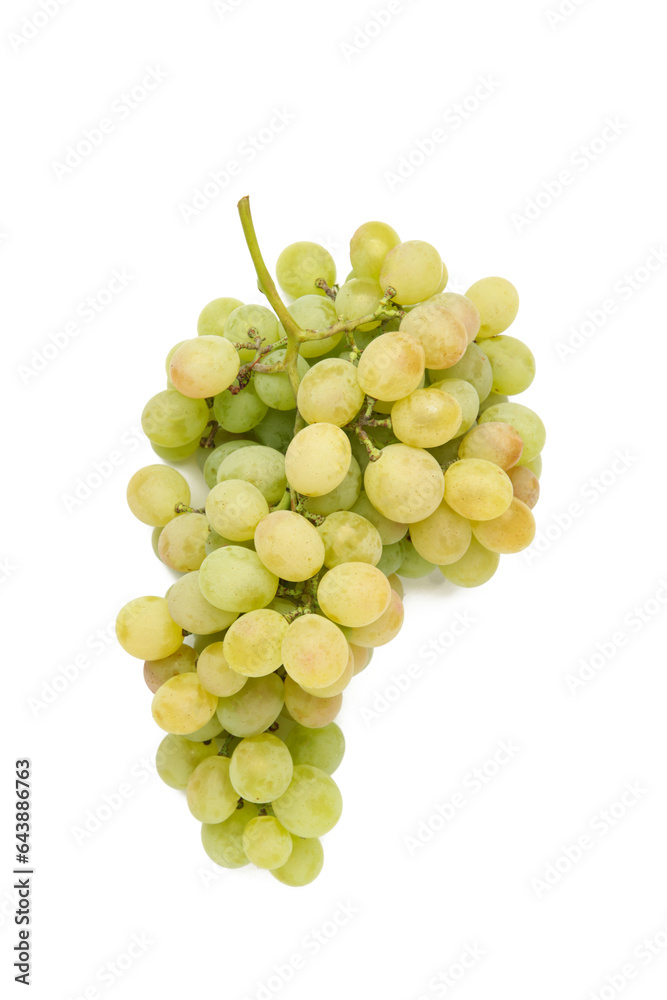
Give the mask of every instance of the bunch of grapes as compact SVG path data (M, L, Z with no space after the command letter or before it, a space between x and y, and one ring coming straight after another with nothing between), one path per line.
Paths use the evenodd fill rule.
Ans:
M303 886L318 876L324 859L320 840L341 818L342 796L332 776L344 754L344 737L336 722L344 691L378 648L395 637L403 625L402 577L421 578L436 569L458 587L477 587L495 574L501 554L519 552L532 542L545 428L535 412L508 398L524 391L534 379L535 363L529 347L504 332L517 316L518 296L513 284L495 276L475 282L464 295L446 291L448 274L437 248L422 241L402 242L391 226L373 221L360 226L350 241L351 273L339 288L332 256L320 245L302 241L285 248L276 264L277 281L292 304L285 305L261 256L246 198L238 206L261 289L272 308L223 297L208 303L198 319L198 336L175 345L167 357L168 387L149 400L142 414L142 427L163 464L140 469L130 480L126 498L135 517L154 528L153 545L162 562L180 574L165 596L130 600L117 617L117 637L126 652L145 661L145 680L153 694L152 715L165 735L157 754L157 771L168 786L186 791L187 806L202 826L203 848L215 863L231 869L253 863L287 885ZM209 492L203 509L192 509L189 484L174 465L195 456Z

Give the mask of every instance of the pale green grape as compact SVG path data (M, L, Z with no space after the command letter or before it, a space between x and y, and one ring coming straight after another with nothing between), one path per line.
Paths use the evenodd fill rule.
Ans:
M376 527L363 516L347 511L339 511L328 515L322 525L317 529L324 543L325 550L324 565L330 568L346 562L364 562L376 566L382 555L382 540Z
M193 647L200 657L205 648L215 643L222 642L226 633L226 629L223 629L217 632L202 635L192 634L192 641Z
M144 679L151 692L155 693L162 684L172 677L180 673L191 672L196 669L197 655L192 646L182 644L175 652L166 657L156 660L146 660L144 664Z
M167 597L169 613L181 629L201 635L214 633L229 626L236 618L235 610L222 609L208 601L200 589L200 570L188 573L179 578L170 589ZM209 556L201 563L204 566Z
M500 558L499 554L490 551L482 546L473 535L469 548L463 557L453 564L440 566L440 571L449 581L457 586L467 588L479 586L489 581L496 571Z
M413 240L399 244L389 251L382 264L379 279L380 285L384 292L389 286L396 290L395 300L405 305L422 302L434 294L440 285L443 273L443 265L441 257L435 247L423 241Z
M403 332L384 333L372 341L361 357L357 370L358 383L364 392L378 399L390 401L402 398L419 387L425 371L425 356L424 349L420 342L410 335Z
M205 400L188 398L172 388L161 392L151 398L144 408L141 419L142 429L152 444L170 448L175 448L189 443L201 436L209 420L209 411Z
M217 473L218 483L228 480L243 480L252 484L261 492L269 505L274 504L282 499L287 483L285 472L285 456L274 449L259 445L236 450L230 454L222 461Z
M404 550L401 541L383 546L382 555L376 566L388 577L399 569L404 557Z
M450 464L458 459L458 451L464 435L460 435L448 442L435 448L429 449L429 451L436 459L441 467L444 469Z
M187 340L182 340L172 347L168 353L166 357L165 364L165 368L167 376L169 376L169 369L172 358L176 352L183 344L187 343Z
M457 398L441 389L421 388L394 403L391 413L393 432L400 441L413 447L430 448L443 444L457 434L462 421L462 408Z
M428 372L431 382L438 382L449 379L460 379L470 384L475 388L480 401L485 400L490 394L493 381L493 373L489 359L480 346L474 341L469 344L463 357L455 364L444 370L432 370Z
M284 683L274 672L265 677L249 678L243 688L233 695L219 699L217 707L217 715L225 730L234 736L245 737L254 736L264 732L275 722L284 704Z
M355 232L350 241L350 256L353 272L345 281L349 281L353 276L379 279L381 269L388 252L400 244L400 238L394 229L386 223L372 221L362 224Z
M264 676L278 669L282 665L281 644L289 625L282 614L264 607L240 616L228 629L223 645L224 656L231 668L239 674L250 677L259 677Z
M435 567L435 564L423 557L414 546L411 540L405 539L403 542L403 560L397 572L401 576L412 579L419 579L429 575Z
M290 752L282 740L270 733L262 733L255 736L243 739L234 750L231 760L230 773L231 782L238 795L251 802L258 803L267 803L283 794L289 786L293 772L293 764Z
M479 332L480 324L480 314L472 300L461 294L439 290L436 298L451 311L463 324L466 329L468 344L472 343Z
M513 495L511 482L505 471L493 463L482 459L467 458L457 461L448 467L445 474L445 499L450 507L463 517L476 520L488 520L499 516L509 507Z
M352 652L354 661L353 668L353 672L354 676L362 672L369 664L372 658L373 652L372 648L366 648L349 643ZM396 585L397 581L402 591L402 585L398 576L393 575L388 578L393 590L402 600L402 593L399 593L399 589ZM298 761L306 763L314 763L319 766L316 761ZM368 629L375 627L375 622L373 626L364 627ZM388 614L386 611L384 617ZM324 770L328 770L325 766Z
M247 541L235 542L221 535L210 527L205 546L206 555L210 555L214 550L231 545L239 545L251 549L255 548L252 541Z
M179 503L189 505L191 496L190 488L186 480L177 470L161 465L150 465L135 472L128 484L126 497L131 511L140 521L154 527L164 526L176 516L175 505Z
M509 402L509 398L504 395L492 392L480 403L479 412L480 418L482 413L491 407L499 404Z
M517 466L507 471L512 484L515 498L524 502L530 509L534 508L539 498L540 490L539 480L533 471L527 467Z
M493 390L498 394L515 395L522 392L529 387L535 377L535 359L528 346L521 341L505 334L485 340L484 347L493 371Z
M404 598L404 592L405 594L404 586L400 578L397 574L393 574L388 578L393 591L402 599Z
M400 325L400 331L416 338L422 345L425 355L425 364L430 369L447 369L460 360L465 354L468 344L468 338L465 325L436 297L420 304L405 314Z
M490 421L498 421L510 424L517 432L523 441L524 447L521 459L521 464L525 464L535 458L542 450L546 441L546 431L543 423L537 414L531 409L519 403L508 402L498 404L487 409L480 417L480 424Z
M336 283L336 266L331 254L323 247L310 241L300 241L290 245L281 252L276 264L276 276L279 284L283 291L295 298L309 294L325 295L324 291L315 284L317 280L322 279L331 287Z
M516 553L528 547L533 541L536 530L535 520L530 508L518 498L514 497L506 511L495 519L483 521L472 521L472 530L478 541L486 548L493 552L504 554Z
M217 755L218 747L214 743L206 744L194 742L182 736L168 734L161 742L156 753L156 768L159 776L165 784L174 789L183 790L187 787L190 776L198 765L206 759Z
M159 559L159 539L163 529L162 527L155 527L151 535L151 544L155 554Z
M336 309L330 298L316 294L306 294L297 299L288 307L288 311L302 330L322 331L326 330L338 321ZM300 354L305 358L313 358L322 356L337 346L344 335L340 332L329 337L305 342L300 345Z
M194 440L183 445L173 448L164 447L151 442L151 447L156 455L165 461L174 463L183 461L192 456L200 447L201 435L198 435Z
M376 461L370 463L365 472L364 483L367 496L375 508L387 518L406 524L422 520L436 509L444 495L444 480L442 471L435 458L426 451L403 444L393 444L383 449L381 457Z
M214 396L230 386L238 374L240 363L238 354L234 348L224 337L214 336L199 336L182 344L172 357L169 369L169 376L174 388L185 396L196 399L203 399Z
M246 387L236 394L226 391L219 393L215 398L213 410L215 418L224 429L232 433L245 433L256 427L268 412L268 405L260 399L251 380Z
M272 409L283 411L290 411L296 408L296 398L291 387L289 376L286 372L269 373L257 372L254 377L254 385L257 395ZM274 365L283 362L287 351L283 348L279 348L266 355L262 360L262 364L268 366ZM309 370L309 365L305 358L300 354L297 360L297 373L301 380Z
M218 698L205 690L201 684L197 674L188 672L174 676L164 683L153 696L152 712L155 722L165 731L178 735L187 735L207 724L215 713L218 702Z
M304 497L303 506L309 512L325 516L337 511L346 510L353 505L360 495L362 480L362 471L356 459L352 454L349 467L344 479L334 490L320 496L310 497Z
M253 818L245 827L243 838L243 848L248 859L259 868L270 870L280 868L286 864L292 852L292 835L288 833L275 817L266 815Z
M391 588L384 574L374 566L364 562L346 562L331 569L323 576L318 585L317 598L322 611L335 623L354 628L369 624L377 619L386 609L390 600Z
M294 424L295 420L293 412L269 409L265 417L252 431L260 444L285 453L294 433Z
M209 336L214 335L223 336L227 319L232 312L243 304L239 299L228 297L216 298L208 303L200 313L197 324L198 336Z
M458 561L468 549L471 537L471 529L469 521L456 512L443 500L439 507L427 518L411 526L410 536L413 547L420 556L431 564L442 565Z
M286 829L296 836L304 838L319 837L328 832L337 824L342 812L342 796L334 780L322 770L311 765L295 765L290 786L284 794L272 802L274 814Z
M460 405L462 416L460 425L456 432L456 437L466 433L473 425L477 419L479 408L479 397L474 387L469 383L461 379L448 378L431 384L431 389L441 391L455 398Z
M517 431L508 423L487 421L474 427L465 435L459 447L459 457L484 459L497 465L507 471L517 464L523 451L523 442Z
M383 614L375 622L363 627L351 629L349 635L349 641L351 645L366 648L375 648L387 644L400 632L404 619L404 611L402 597L394 587L403 588L397 577L396 582L392 587L389 605Z
M241 808L237 808L228 819L221 823L213 824L203 824L201 834L203 847L208 856L217 864L224 868L234 869L242 867L248 864L248 859L243 848L243 836L247 823L258 816L258 808L253 804L244 802Z
M308 764L316 767L330 775L334 773L342 761L345 750L345 741L343 733L336 723L332 722L321 728L317 729L306 728L297 723L284 740L289 750L294 764Z
M316 689L306 690L288 675L285 680L285 706L294 720L304 727L315 729L324 727L331 723L338 715L342 706L342 696L340 692L330 696L320 696L314 693Z
M215 551L206 557L199 572L199 583L203 596L216 607L228 612L242 613L265 607L275 596L279 582L278 577L268 570L255 552L240 546L226 546Z
M527 468L534 473L535 476L539 479L542 472L543 464L541 454L537 454L533 459L526 460L523 455L518 464L518 466Z
M258 337L262 339L264 345L276 343L284 334L278 319L273 312L263 305L240 305L229 316L224 327L224 337L232 343L244 343L253 341ZM242 364L246 364L254 359L256 353L255 349L244 348L238 351L239 357Z
M224 655L224 648L223 641L215 641L206 646L201 652L197 661L197 673L204 688L211 693L219 697L229 697L242 689L248 679L238 674L229 665Z
M365 316L373 314L378 308L383 297L383 292L377 280L370 278L352 278L341 286L335 300L335 310L339 319L346 322L357 320ZM380 325L381 319L376 319L357 327L359 331L366 332L376 328Z
M282 644L283 663L288 674L298 684L304 684L312 689L325 687L339 678L347 666L349 655L349 648L343 632L332 621L314 614L308 614L295 619L289 626Z
M448 284L449 276L448 270L443 259L442 264L442 276L439 284L434 294L438 294L442 293Z
M210 490L217 484L217 474L222 461L235 451L247 447L257 447L257 441L246 439L235 439L223 443L210 452L206 460L203 471L205 482Z
M479 311L481 324L477 336L478 340L486 339L498 335L507 329L516 317L519 306L519 297L516 289L508 280L498 277L488 277L477 281L466 291L465 296L473 302Z
M254 541L258 556L266 567L279 578L294 582L299 582L309 579L318 573L324 562L324 544L315 527L299 513L285 510L272 512L259 523L255 532Z
M321 496L330 492L342 483L349 469L351 458L351 448L349 440L343 431L337 426L327 423L316 423L307 426L297 433L288 447L285 457L285 473L290 486L298 492L307 496Z
M195 742L209 743L219 737L222 738L223 728L215 714L208 723L193 732L186 734L188 740Z
M159 557L166 565L180 572L185 573L199 569L206 555L206 542L209 530L209 525L206 517L198 513L185 513L176 517L167 524L161 533L158 548Z
M321 872L323 865L323 850L320 840L316 838L301 838L292 836L293 849L289 858L283 866L271 870L270 874L283 884L295 887L302 887L314 881Z
M407 532L408 528L407 524L394 521L381 514L373 505L365 492L361 492L358 499L352 506L350 510L369 520L377 529L384 545L392 544L401 540Z
M356 366L337 357L321 360L313 365L300 382L297 398L299 411L307 423L326 422L341 427L353 420L359 411L364 401L364 392L359 386Z
M303 687L302 689L306 694L311 695L318 699L326 701L330 703L335 698L340 695L349 685L354 675L354 656L352 650L350 650L347 666L339 678L332 684L324 688L311 689ZM286 704L289 710L289 705L287 699L287 688L286 690ZM287 685L287 681L291 678L286 678L285 684Z
M226 479L219 482L209 493L205 504L206 516L211 527L221 535L233 541L247 541L252 539L257 525L269 512L269 506L260 490L250 483L243 480Z
M188 807L193 816L201 822L209 824L222 823L234 813L237 807L239 797L230 779L230 760L222 756L211 756L200 763L193 772L188 782L186 795Z
M119 613L116 622L116 636L123 649L131 655L143 660L159 660L171 655L181 647L183 638L181 628L170 616L167 599L160 597L148 596L135 599L126 604Z

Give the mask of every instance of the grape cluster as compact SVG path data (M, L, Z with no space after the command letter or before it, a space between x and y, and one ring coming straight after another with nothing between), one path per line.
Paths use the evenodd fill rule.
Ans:
M374 649L394 639L403 624L402 578L424 577L436 568L458 587L477 587L495 574L501 554L523 550L533 540L545 426L531 409L510 399L532 383L536 363L526 344L504 333L518 314L518 295L512 284L496 276L477 281L464 295L445 291L449 274L436 248L422 241L402 242L390 226L375 221L362 225L350 240L351 273L339 288L332 256L322 247L305 241L287 247L276 262L277 281L292 304L285 306L264 264L245 199L239 209L261 288L273 309L224 297L208 303L198 319L198 336L177 344L167 356L167 387L148 401L141 422L156 454L169 464L151 465L133 474L127 490L128 506L138 519L154 528L153 545L160 560L180 575L165 595L130 600L117 617L117 638L126 652L145 661L144 677L153 694L152 715L165 735L157 754L157 771L167 785L186 792L187 806L202 826L202 846L213 861L230 869L253 863L287 885L302 886L315 879L324 862L320 838L335 826L342 812L341 793L332 777L344 754L344 737L336 722L345 688L369 663ZM193 509L188 481L173 465L195 456L208 490L204 508Z

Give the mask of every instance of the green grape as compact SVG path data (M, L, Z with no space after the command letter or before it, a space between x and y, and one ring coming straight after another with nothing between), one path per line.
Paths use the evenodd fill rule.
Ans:
M419 388L409 395L395 402L391 412L393 432L400 441L413 447L428 448L440 445L453 438L457 433L462 421L462 408L457 398L441 389Z
M210 490L217 484L217 474L222 461L235 451L245 447L257 447L257 441L246 439L236 439L224 442L211 451L206 460L203 471L206 484Z
M491 520L472 522L472 531L478 541L486 548L493 552L501 554L509 554L521 551L530 545L534 539L536 528L535 520L530 507L514 496L508 508L501 516Z
M238 373L240 364L239 355L234 348L224 337L214 336L199 336L182 344L172 357L169 369L169 377L175 389L187 397L195 399L203 399L217 395L233 383Z
M357 500L360 494L362 479L361 469L355 457L351 456L350 465L344 479L334 490L320 496L304 497L303 506L308 511L322 516L326 516L337 511L346 510Z
M541 454L537 454L533 459L526 460L524 455L518 462L518 466L527 468L534 473L535 476L539 479L541 475L543 466Z
M258 816L258 808L253 804L244 802L241 807L236 809L225 822L214 824L203 824L201 834L203 847L208 856L219 866L231 869L241 868L249 863L243 848L243 836L247 823Z
M169 613L180 628L201 635L211 634L226 628L234 621L237 615L232 609L221 609L207 600L200 588L201 579L201 570L188 573L179 578L171 587L167 597ZM202 569L206 562L211 557L207 557L202 564Z
M116 636L123 649L131 655L143 660L159 660L171 655L181 647L183 638L181 628L170 616L167 599L155 596L148 596L135 599L126 604L119 613L116 622Z
M404 587L402 582L400 578L397 574L393 574L388 578L393 591L402 599L404 598Z
M505 471L493 463L482 459L467 458L457 461L448 467L445 474L445 499L450 507L461 516L474 520L488 520L499 516L509 507L513 495L511 482Z
M204 515L197 513L185 513L174 518L166 525L161 534L158 546L158 555L165 564L175 570L185 573L199 569L206 554L206 542L209 530L208 520Z
M533 471L527 467L517 466L508 471L509 478L512 482L514 496L525 503L530 509L534 508L539 498L540 490L539 480Z
M257 372L254 377L254 385L257 395L272 409L283 411L290 411L296 409L296 398L291 387L289 376L286 372L271 373ZM286 349L280 348L271 352L264 357L262 363L267 366L279 364L285 359ZM297 360L297 371L299 379L303 378L310 368L305 358L300 354Z
M493 406L503 403L509 402L509 398L504 395L491 392L485 400L480 403L479 416L488 409Z
M402 398L419 387L425 371L425 355L423 345L412 336L403 332L385 333L374 339L362 355L357 370L358 383L364 392L378 399L390 401Z
M344 635L339 627L327 619L315 614L300 616L290 624L283 640L282 649L283 663L287 673L298 684L304 684L312 689L325 687L339 678L346 668L349 657L349 648Z
M337 824L342 812L342 796L334 780L322 770L311 765L295 765L292 779L286 792L271 803L276 817L288 831L298 837L306 838L319 837L328 832Z
M214 716L219 699L204 689L196 673L183 673L172 677L161 686L154 695L152 705L152 712L155 722L165 731L178 735L187 735L206 725Z
M500 558L499 554L490 551L482 546L473 535L469 548L463 557L453 564L440 566L440 571L449 581L457 586L467 588L479 586L489 581L496 571Z
M285 472L287 480L292 488L298 492L307 496L320 496L329 493L342 483L349 469L351 458L351 448L349 440L343 431L335 425L326 423L317 423L306 426L295 435L287 450L285 457Z
M434 294L440 285L443 274L443 265L441 256L434 246L422 241L414 240L398 244L388 252L382 264L378 281L383 291L390 287L396 289L395 300L405 305L413 304L422 302Z
M389 251L400 244L400 238L393 228L387 224L380 222L369 222L361 225L355 232L350 241L350 260L354 271L345 281L349 281L353 276L379 279L382 265Z
M153 550L156 556L160 559L159 552L159 541L163 528L161 527L155 527L151 535L151 542Z
M410 536L413 548L420 557L431 564L442 565L458 561L468 549L471 537L471 529L469 521L456 512L443 500L439 507L427 518L411 526Z
M247 677L240 675L230 667L224 655L224 646L223 641L215 641L206 646L200 653L197 663L197 673L204 688L211 693L219 697L228 697L240 691L247 681Z
M194 742L182 736L168 734L161 742L156 753L156 768L159 776L165 784L174 789L183 790L187 787L190 776L198 765L206 759L217 755L218 749L214 743L206 744Z
M489 359L480 346L473 341L469 344L463 357L455 364L444 370L429 370L429 375L431 382L438 382L449 379L460 379L470 384L475 388L480 401L484 400L490 395L493 379L493 373Z
M523 451L523 441L515 430L510 424L489 421L475 426L462 438L458 453L460 458L477 458L492 462L507 471L517 464Z
M208 723L193 732L186 734L188 740L195 742L209 743L219 737L224 733L223 728L215 714Z
M296 724L284 740L289 750L294 764L308 764L316 767L330 775L334 773L342 761L345 750L345 739L342 731L336 723L332 722L321 728L312 729Z
M182 340L171 348L166 357L165 364L165 370L168 377L171 360L176 352L183 344L187 343L187 340Z
M271 870L285 866L292 852L292 836L284 828L275 817L266 815L253 818L245 827L243 838L243 845L244 851L250 862L263 869Z
M314 881L321 872L323 865L323 851L320 840L316 838L301 838L292 836L292 842L293 848L289 858L283 866L271 870L270 874L283 884L294 887L302 887Z
M200 763L193 772L188 782L186 795L188 807L193 816L201 822L209 824L222 823L234 813L237 807L239 797L230 780L230 760L222 756L211 756Z
M221 535L210 527L205 545L206 555L208 555L220 548L231 545L239 545L253 550L254 546L252 541L233 541Z
M285 334L277 318L272 311L261 305L241 305L230 314L225 325L224 337L232 343L244 343L253 341L257 337L261 338L264 345L275 343ZM255 349L243 348L238 351L239 357L242 364L250 363L255 357Z
M435 448L428 449L430 454L434 455L440 466L444 469L450 464L458 459L458 451L464 435L461 435Z
M285 682L285 706L294 720L302 726L312 729L323 728L332 722L338 715L342 706L342 696L340 692L330 696L316 694L314 690L307 690L287 675ZM343 674L347 673L347 667Z
M501 335L486 340L484 346L493 371L493 390L498 394L515 395L522 392L529 387L535 377L535 359L528 346L521 341L513 337L505 335Z
M224 656L231 668L239 674L250 677L259 677L264 676L278 669L282 665L281 644L289 625L283 615L273 610L264 608L240 616L228 629L223 645Z
M265 417L254 429L255 436L260 444L285 453L294 433L294 424L295 420L293 411L283 411L269 409Z
M287 485L285 470L285 456L274 449L259 445L236 450L230 454L222 461L217 473L218 483L228 480L243 480L252 484L262 493L268 504L274 504L282 499Z
M226 479L219 482L209 493L205 504L206 516L211 527L222 536L233 541L252 541L257 525L269 512L269 505L258 488L245 480Z
M400 331L410 335L419 341L424 349L426 366L431 369L447 369L459 361L465 354L468 344L466 328L461 320L456 317L436 296L408 311L400 323Z
M322 567L324 560L324 545L316 528L305 518L294 511L273 511L259 523L255 532L254 540L257 553L263 564L278 577L293 582L305 581L316 575Z
M349 630L349 644L364 648L375 648L387 644L400 632L404 619L404 612L402 596L392 587L389 605L383 615L374 622L369 625ZM395 586L403 587L397 577ZM407 540L404 545L408 545Z
M456 432L456 436L460 436L468 431L473 425L477 419L479 408L479 398L476 390L471 384L461 379L448 378L431 384L431 389L444 392L453 397L458 401L462 414L461 423Z
M346 433L350 442L352 455L356 460L359 465L362 472L363 473L370 462L369 454L365 446L354 431L350 429Z
M525 464L535 458L542 450L546 441L546 431L543 423L537 414L529 408L519 403L509 402L495 405L485 410L480 419L480 424L489 421L498 421L511 424L524 442L524 448L520 462Z
M194 440L183 445L173 448L164 447L151 442L151 447L156 455L165 461L174 463L183 461L190 457L199 449L202 435L198 435Z
M346 322L355 321L365 316L375 313L383 299L383 292L377 280L370 278L352 278L341 286L335 300L335 310L339 319ZM381 319L375 319L356 328L362 332L371 331L380 325Z
M381 558L377 564L377 568L383 572L388 577L399 569L404 557L404 551L401 540L392 544L384 545Z
M209 646L215 643L222 642L226 633L226 628L215 633L211 633L202 635L192 634L192 641L193 647L200 657L203 651Z
M365 492L361 492L358 499L349 510L369 520L377 529L384 545L392 544L399 541L406 535L408 528L407 524L394 521L381 514L373 505Z
M191 496L190 488L186 480L177 470L161 465L151 465L143 468L134 473L128 484L126 497L131 511L142 522L154 527L163 527L176 516L175 505L179 503L189 505Z
M243 737L256 736L268 729L276 720L284 704L284 683L274 672L265 677L249 678L243 688L233 695L219 699L217 707L218 718L225 730L234 736Z
M329 358L316 362L304 376L300 383L297 398L299 411L307 423L326 422L341 427L353 420L361 408L365 397L357 379L357 369L352 363L336 358Z
M304 294L289 306L287 310L302 330L322 331L326 330L338 321L336 309L330 298L317 294ZM299 349L301 355L305 358L315 358L327 353L338 345L343 335L341 331L331 336L317 340L303 342Z
M252 611L266 606L275 596L279 581L278 577L268 570L255 552L238 545L231 545L216 550L206 557L199 572L199 583L203 596L216 607L228 612L242 613Z
M350 643L350 647L353 657L353 675L355 676L363 671L369 664L372 658L373 652L372 648L364 648ZM398 576L392 575L389 579L392 589L402 600L402 595L396 586L397 581L402 591L402 585ZM373 625L365 628L374 628L375 622ZM310 761L298 761L306 763ZM321 766L312 761L317 766ZM387 615L386 611L384 617Z
M146 660L144 664L144 679L151 692L155 693L162 684L172 677L178 674L196 670L197 654L190 645L182 644L175 652L166 657L156 660Z
M235 749L231 759L230 776L233 786L238 795L251 802L258 803L267 803L283 794L289 786L293 772L293 764L290 752L282 740L270 733L262 733L255 736L243 739Z
M347 511L339 511L328 515L322 525L317 529L324 543L325 550L324 565L330 568L346 562L363 562L376 566L382 555L382 540L376 527L363 516Z
M469 345L473 342L480 329L480 316L479 311L472 300L461 294L440 290L436 295L439 302L446 306L465 326Z
M383 449L381 457L367 467L364 479L365 490L369 500L386 518L408 524L422 520L436 509L444 495L444 480L442 471L435 458L426 451L403 444L393 444Z
M354 655L350 649L347 666L341 675L336 681L324 688L312 689L303 687L300 689L308 695L311 695L317 699L330 703L346 689L350 683L354 674ZM287 677L285 681L286 687L286 705L289 711L289 706L287 694L287 685L288 679L292 685L296 683ZM333 715L326 720L332 722Z
M268 412L268 406L258 397L252 381L248 385L236 394L225 390L216 396L213 409L215 418L224 429L232 433L245 433L256 427Z
M519 297L516 289L508 280L498 277L487 277L476 282L466 291L465 296L472 301L479 311L481 324L477 336L478 340L486 339L497 335L503 332L511 325L517 314L519 306Z
M188 398L172 388L161 392L151 398L144 408L141 419L142 429L152 444L170 448L175 448L189 443L201 436L209 420L209 411L205 400Z
M412 579L417 579L422 578L430 574L436 566L432 562L424 558L416 549L411 540L405 539L403 542L403 560L397 572L401 576Z
M322 577L318 585L317 598L319 605L328 618L338 624L351 627L360 627L377 620L386 609L390 600L391 588L384 574L374 566L364 562L346 562L331 569Z
M336 283L336 266L331 254L323 247L310 241L300 241L290 245L281 252L276 264L276 275L279 285L285 293L295 298L309 294L325 295L324 291L315 284L321 278L331 287Z
M243 304L239 299L228 297L216 298L208 303L200 313L197 324L198 336L209 336L214 335L223 336L227 319L233 311Z

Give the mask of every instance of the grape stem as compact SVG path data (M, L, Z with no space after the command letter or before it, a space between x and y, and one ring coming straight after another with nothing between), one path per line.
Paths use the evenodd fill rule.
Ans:
M330 299L335 302L336 297L339 289L335 284L333 288L328 285L325 279L321 278L315 282L317 287L321 288Z
M214 438L220 427L219 423L215 420L211 420L206 426L211 428L209 434L201 438L200 442L200 446L205 449L213 448L214 444Z
M192 513L201 514L205 514L205 508L197 509L182 503L177 503L174 507L176 514Z
M365 428L368 427L382 427L390 429L392 426L390 417L380 419L372 416L374 407L376 400L372 397L367 395L365 403L360 412L355 420L347 425L347 428L355 431L359 439L366 449L371 461L376 461L381 457L382 453L381 449L377 448L369 436Z

